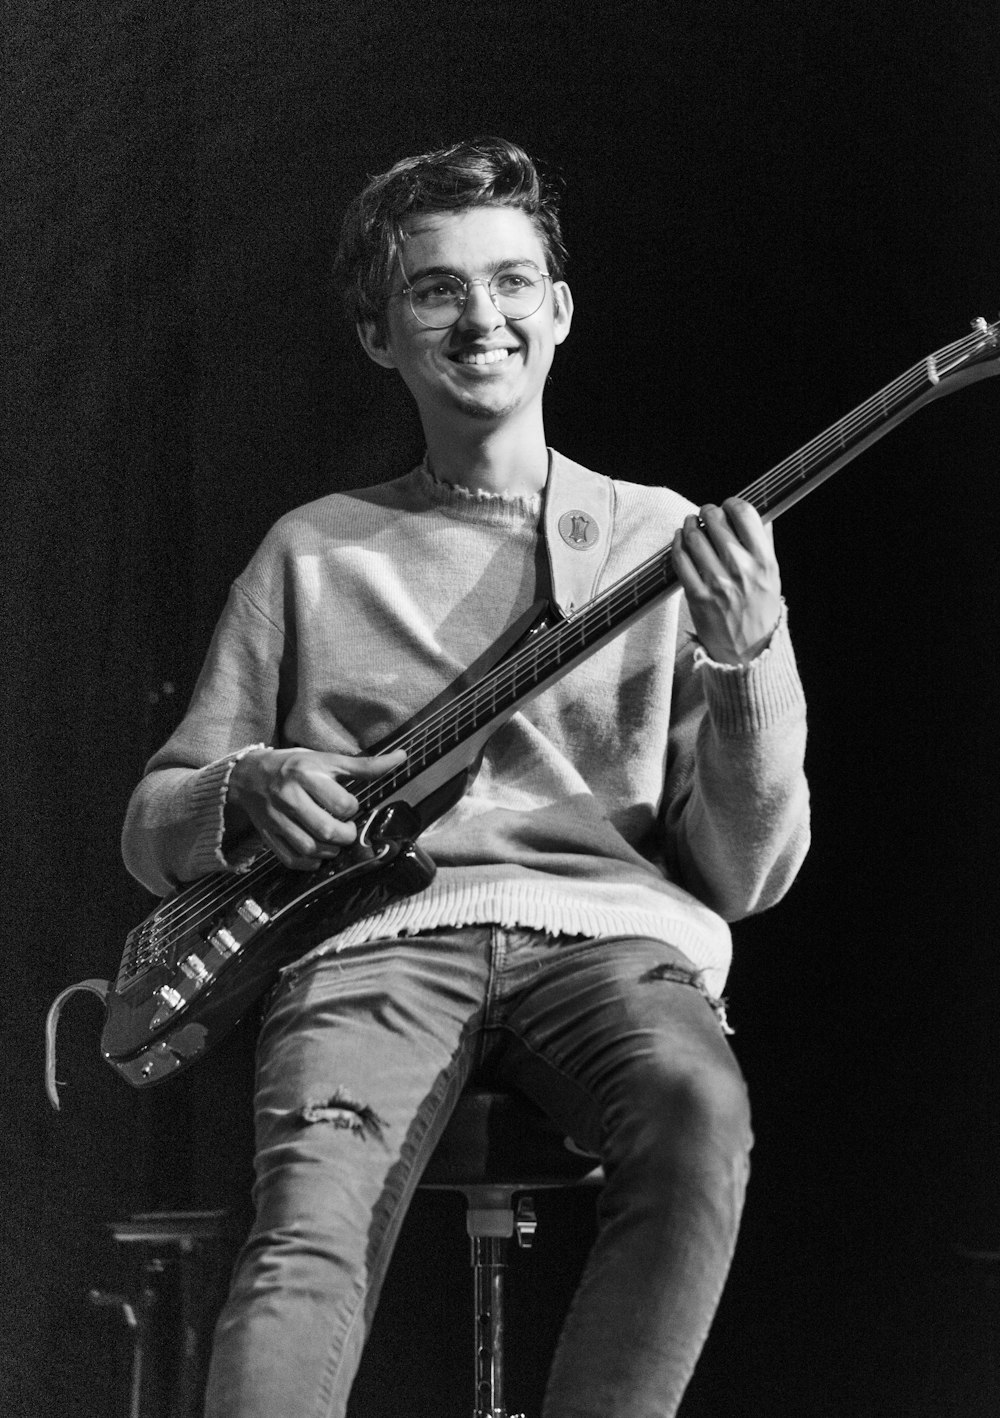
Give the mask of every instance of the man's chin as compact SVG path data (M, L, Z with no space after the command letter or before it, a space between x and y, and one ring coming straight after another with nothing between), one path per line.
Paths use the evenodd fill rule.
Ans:
M505 400L500 398L487 399L471 394L463 394L455 399L454 406L463 414L478 421L501 421L515 412L520 407L520 400L516 399Z

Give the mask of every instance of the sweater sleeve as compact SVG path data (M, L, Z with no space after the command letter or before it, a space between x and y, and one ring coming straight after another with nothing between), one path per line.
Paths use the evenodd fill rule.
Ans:
M679 882L729 922L763 910L778 902L794 880L809 847L809 796L804 770L806 731L805 701L790 639L785 609L768 647L747 666L720 665L708 659L695 640L685 605L682 615L676 669L664 812L668 865Z
M122 837L123 856L128 870L154 894L163 895L209 872L237 868L239 862L223 852L224 813L229 779L234 763L252 749L276 742L282 661L286 651L284 632L266 616L237 581L230 592L184 718L165 745L151 758L128 806Z

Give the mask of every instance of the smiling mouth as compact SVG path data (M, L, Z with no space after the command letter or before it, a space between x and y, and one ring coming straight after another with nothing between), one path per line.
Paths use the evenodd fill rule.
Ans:
M512 352L505 347L487 351L469 352L462 352L453 357L454 361L460 364L482 366L491 365L506 361Z

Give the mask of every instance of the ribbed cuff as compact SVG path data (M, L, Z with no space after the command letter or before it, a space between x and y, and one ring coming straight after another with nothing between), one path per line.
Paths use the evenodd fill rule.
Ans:
M218 871L238 869L239 862L227 858L222 849L225 827L225 812L230 778L234 765L250 752L266 748L267 744L259 743L247 746L200 769L189 782L191 817L196 829L196 843L191 858L192 875L196 877Z
M716 730L722 735L733 736L765 730L792 716L797 716L804 712L804 694L788 629L787 609L783 601L781 613L768 645L756 658L745 665L730 665L713 661L700 646L695 649L694 667L702 673L709 712Z

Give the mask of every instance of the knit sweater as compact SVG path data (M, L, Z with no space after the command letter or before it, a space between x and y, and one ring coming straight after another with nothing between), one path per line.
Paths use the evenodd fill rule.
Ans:
M480 769L462 799L421 835L438 873L428 888L354 924L320 949L441 926L489 922L568 934L653 936L682 949L718 994L729 970L731 921L776 903L794 879L808 846L808 794L804 776L805 707L784 613L767 649L746 667L722 666L709 660L692 635L683 596L669 596L514 715L488 742ZM238 861L223 829L227 784L234 761L253 745L294 746L354 755L386 737L454 681L546 588L540 544L541 498L487 495L441 484L421 466L395 481L319 499L282 517L233 585L185 717L151 761L131 800L123 834L125 864L157 895ZM692 504L668 490L615 481L615 535L599 589L604 589L667 544Z

